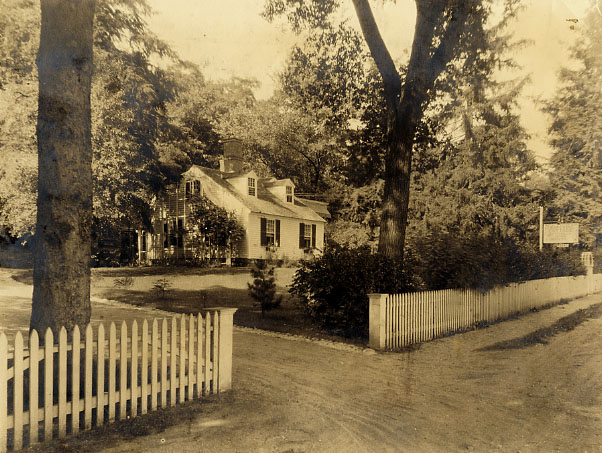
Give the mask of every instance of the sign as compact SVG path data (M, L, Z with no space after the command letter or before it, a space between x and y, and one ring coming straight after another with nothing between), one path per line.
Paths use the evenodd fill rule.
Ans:
M543 233L543 242L550 244L571 244L579 243L579 223L557 223L555 224L544 224Z

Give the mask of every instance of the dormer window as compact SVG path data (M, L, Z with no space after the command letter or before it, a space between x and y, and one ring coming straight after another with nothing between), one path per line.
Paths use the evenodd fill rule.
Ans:
M256 196L256 179L254 178L249 177L248 180L248 194L251 196Z
M193 180L195 181L190 181L186 182L186 195L200 194L201 193L200 186L200 181L198 180Z
M293 202L293 190L292 186L286 186L286 202L291 203Z

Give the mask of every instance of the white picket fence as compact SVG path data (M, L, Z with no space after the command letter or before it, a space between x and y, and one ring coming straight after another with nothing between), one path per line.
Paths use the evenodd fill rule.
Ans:
M456 289L399 294L370 294L369 323L369 344L371 348L393 350L430 340L474 327L482 323L490 323L537 308L602 291L602 274L571 277L563 277L535 280L496 287L485 293L474 290Z
M118 336L115 324L111 323L107 333L101 323L95 331L91 325L87 326L82 336L78 327L74 328L69 339L64 326L60 331L58 343L55 343L52 331L48 328L40 345L38 332L32 330L25 346L23 335L18 331L10 348L5 333L0 333L0 452L58 438L107 423L141 415L154 410L212 393L222 392L231 388L232 332L232 320L235 309L214 309L202 315L156 320L150 322L143 320L140 331L137 321L133 322L129 331L125 321L121 323Z

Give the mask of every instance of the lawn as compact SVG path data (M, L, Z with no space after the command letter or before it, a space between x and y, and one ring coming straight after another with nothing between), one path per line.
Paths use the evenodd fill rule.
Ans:
M228 268L224 267L208 268L174 267L141 267L135 268L93 269L92 292L94 296L118 301L138 306L150 307L177 313L196 313L200 310L211 307L233 307L238 309L234 316L235 325L303 336L359 344L363 344L361 340L346 339L322 329L305 316L302 310L296 303L296 298L287 292L295 271L293 268L276 268L277 293L284 298L280 307L262 316L260 307L248 294L247 283L252 281L249 268ZM161 279L167 280L169 286L164 294L153 287ZM130 280L130 286L119 285L118 281Z
M321 328L305 316L302 310L296 303L296 298L287 292L295 271L293 268L276 268L277 293L284 297L280 307L262 316L260 308L248 294L247 283L252 281L249 268L227 267L200 268L171 266L160 267L100 268L92 269L92 278L91 293L93 297L112 300L140 307L155 308L176 313L197 313L203 309L213 307L233 307L238 309L234 316L235 325L309 337L356 344L365 344L362 340L347 339ZM32 284L32 270L11 270L11 278L25 284ZM160 280L166 280L169 286L163 294L153 287Z

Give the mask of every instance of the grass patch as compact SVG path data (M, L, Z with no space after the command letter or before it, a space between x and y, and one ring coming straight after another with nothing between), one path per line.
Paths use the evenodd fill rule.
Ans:
M142 307L149 307L180 314L195 314L204 309L214 307L228 307L237 308L234 318L235 325L303 336L307 337L342 341L353 344L363 344L362 340L346 339L338 336L333 332L324 331L305 316L301 309L296 305L294 297L281 290L283 300L280 307L267 313L262 317L260 306L249 296L247 289L237 289L215 286L196 291L172 289L162 298L157 296L154 291L139 291L116 288L106 289L96 294L100 297Z
M103 425L89 431L84 431L77 435L42 443L25 449L22 451L60 453L73 453L85 451L98 451L112 447L118 446L121 442L144 436L163 432L168 428L179 424L192 423L195 419L212 411L226 404L232 404L233 394L230 392L223 395L211 396L185 402L172 407L166 407L132 419L120 420L113 423Z
M217 266L203 267L181 266L157 266L137 267L100 268L92 268L92 277L128 277L155 276L159 277L170 276L205 275L223 275L246 274L250 273L249 268L241 267Z

